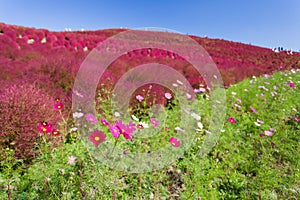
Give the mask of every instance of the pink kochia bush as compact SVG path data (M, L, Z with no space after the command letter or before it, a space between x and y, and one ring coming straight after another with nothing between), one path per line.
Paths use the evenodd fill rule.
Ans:
M54 99L32 84L16 84L8 87L0 93L0 149L5 149L7 148L15 150L15 157L27 160L35 155L33 151L34 143L39 141L38 137L40 134L37 129L38 124L42 121L47 121L57 128L57 123L59 120L59 116L53 106ZM54 141L58 141L57 137L50 138ZM0 155L1 157L1 150Z

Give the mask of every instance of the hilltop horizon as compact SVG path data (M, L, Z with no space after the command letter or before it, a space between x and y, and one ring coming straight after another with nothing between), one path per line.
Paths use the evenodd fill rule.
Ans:
M230 42L238 43L252 46L257 47L274 50L274 49L283 48L281 51L290 51L298 53L300 53L300 47L299 50L290 48L284 48L283 46L273 47L261 46L257 44L247 43L241 41L233 40L229 40L225 38L211 37L208 35L201 35L185 33L182 33L175 30L165 28L155 27L132 28L126 27L115 27L105 28L101 29L101 28L90 29L86 29L82 28L78 29L65 28L61 30L53 30L43 27L32 27L16 24L10 24L3 22L0 21L0 23L12 26L27 28L31 28L39 30L46 30L51 32L60 33L66 33L71 32L69 33L76 32L92 32L116 30L116 31L125 30L147 30L153 32L166 32L178 34L187 35L191 37L205 38L209 39L218 40L222 40Z

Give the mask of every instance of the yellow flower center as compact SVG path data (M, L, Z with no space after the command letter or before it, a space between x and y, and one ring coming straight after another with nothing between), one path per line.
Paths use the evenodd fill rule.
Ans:
M48 130L45 128L43 128L42 131L45 132Z
M99 141L101 139L99 137L95 137L95 141Z
M123 128L122 130L121 130L123 134L125 131Z

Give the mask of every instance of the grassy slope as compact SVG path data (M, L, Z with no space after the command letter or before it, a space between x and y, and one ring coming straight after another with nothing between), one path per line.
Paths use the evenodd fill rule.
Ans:
M114 197L118 199L196 199L200 197L204 199L295 199L300 198L300 192L299 188L300 182L299 162L300 158L299 148L300 136L300 124L292 116L300 116L299 85L300 71L293 73L289 71L277 73L267 78L247 79L236 85L231 86L227 91L228 117L236 118L237 124L225 122L224 129L212 151L206 157L199 157L197 153L200 142L196 142L194 146L187 152L185 156L163 170L149 173L134 175L111 170L94 160L86 151L81 142L66 145L51 152L47 151L22 175L16 175L14 184L13 196L22 199L71 199L110 199ZM66 165L67 156L77 156L76 165ZM259 137L262 132L274 128L272 137ZM254 124L257 119L265 121L259 127ZM291 80L295 83L296 89L289 86ZM254 113L250 110L250 106L254 107L258 113ZM210 113L201 113L202 116L208 116ZM5 194L1 193L1 199L5 199ZM1 180L8 177L2 174ZM59 169L64 169L64 173L60 173ZM274 91L274 84L279 88ZM237 101L237 97L241 99L241 103ZM242 106L238 109L234 104ZM211 102L203 100L205 104ZM270 95L275 91L275 96ZM265 85L265 88L258 88Z

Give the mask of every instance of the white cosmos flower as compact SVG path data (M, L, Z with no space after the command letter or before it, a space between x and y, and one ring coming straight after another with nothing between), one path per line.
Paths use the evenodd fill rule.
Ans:
M140 121L139 120L135 115L131 115L131 118L136 121Z
M253 123L257 126L261 126L261 124L257 122L255 122Z
M191 117L192 117L197 120L200 121L201 120L201 116L199 116L199 115L195 113L191 113Z
M181 81L177 80L177 83L181 85L183 85L183 83Z
M142 125L143 128L149 128L149 124L148 124L144 122L139 122L139 125Z
M120 117L120 113L118 112L116 112L114 113L115 117Z
M200 122L198 122L197 125L199 129L196 130L202 130L203 128L203 124Z
M80 118L84 116L84 114L80 112L76 112L74 113L73 114L73 118Z
M77 131L77 127L74 127L70 129L70 132L76 132Z
M175 127L175 130L178 131L184 132L186 130L183 130L183 129L179 127Z

